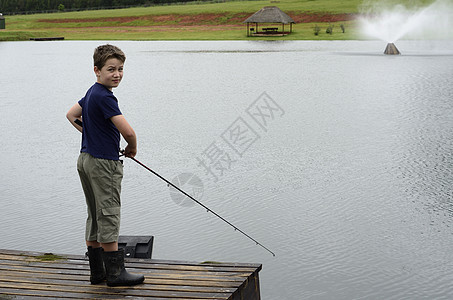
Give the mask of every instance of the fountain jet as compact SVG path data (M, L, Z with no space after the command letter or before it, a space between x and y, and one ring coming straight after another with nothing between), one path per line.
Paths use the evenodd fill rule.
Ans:
M389 55L398 55L402 54L400 52L394 44L395 43L388 43L384 52L384 54Z

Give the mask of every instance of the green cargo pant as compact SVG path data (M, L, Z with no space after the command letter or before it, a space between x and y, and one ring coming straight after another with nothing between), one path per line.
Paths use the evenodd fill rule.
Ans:
M82 152L78 158L77 167L82 186L86 200L88 217L86 223L86 228L85 239L88 241L96 241L100 243L109 243L118 241L120 222L120 218L121 202L120 198L121 188L121 183L123 176L123 166L121 162L112 160L95 158L89 154Z

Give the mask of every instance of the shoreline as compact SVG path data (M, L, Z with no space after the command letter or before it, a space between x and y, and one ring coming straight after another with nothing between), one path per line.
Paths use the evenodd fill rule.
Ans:
M297 24L293 25L293 32L284 36L268 35L270 36L247 36L246 25L206 25L174 26L166 25L144 26L98 26L74 28L48 28L23 30L4 30L0 31L0 41L24 41L32 39L57 37L62 37L66 40L130 40L134 41L181 40L274 40L312 40L316 41L325 40L362 40L358 31L359 31L354 21L348 21L348 23L344 22L332 24L310 23ZM334 30L331 34L325 33L326 28L333 25ZM319 26L322 32L317 35L313 33L315 26ZM341 24L346 27L346 32L342 33L339 28Z
M27 15L14 15L6 16L6 29L0 30L0 41L23 41L35 38L64 37L65 40L238 40L355 40L360 39L357 8L360 2L355 3L349 7L345 8L331 0L322 0L315 6L291 0L282 0L277 3L266 1L247 1L192 5L190 6L178 5L163 7L144 7L121 9L55 13ZM283 36L273 36L247 37L247 25L242 21L263 7L271 5L278 6L296 22L292 25L293 33ZM330 34L326 32L328 27L332 29ZM314 34L318 26L318 35Z

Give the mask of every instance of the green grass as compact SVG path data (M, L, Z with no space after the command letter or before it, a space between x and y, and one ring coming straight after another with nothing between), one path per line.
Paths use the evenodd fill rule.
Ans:
M212 261L205 261L200 264L222 264L222 262Z
M40 261L54 261L63 259L63 257L56 255L52 253L44 253L46 254L34 257L36 259Z
M253 13L265 6L277 6L284 11L295 10L322 12L329 12L340 13L347 12L349 13L358 12L358 8L362 1L360 0L346 0L342 1L330 0L282 0L274 2L270 1L232 1L221 3L194 4L140 7L124 9L102 10L96 10L77 12L70 12L47 14L39 14L23 16L18 16L27 19L40 19L45 18L49 19L70 18L89 18L112 17L139 16L169 14L188 14L211 13L234 12L232 13L247 12Z
M290 15L295 12L326 12L335 14L344 13L352 14L358 13L363 0L346 0L342 1L330 0L278 0L276 1L233 1L221 3L189 4L107 10L103 10L26 15L6 16L6 30L0 30L0 41L15 40L28 40L34 37L44 37L63 36L68 40L225 40L266 39L299 40L342 40L359 38L356 21L352 21L333 23L334 31L332 35L324 33L328 23L316 23L322 29L318 37L313 34L314 23L298 23L293 26L293 33L284 37L246 37L246 25L241 20L230 21L237 14L245 15L244 19L265 6L277 6ZM181 18L200 15L201 14L222 14L221 18L211 21L205 19L199 27L196 23L189 26L182 24L178 19L169 21L161 20L155 20L155 16L175 15ZM346 28L346 33L341 33L340 24L344 24ZM65 20L65 23L52 23L52 21ZM124 18L120 20L111 18Z
M3 30L1 31L0 32L0 41L11 41L24 40L28 40L33 37L36 36L32 33L27 31L7 31ZM45 33L43 32L43 34L47 34Z

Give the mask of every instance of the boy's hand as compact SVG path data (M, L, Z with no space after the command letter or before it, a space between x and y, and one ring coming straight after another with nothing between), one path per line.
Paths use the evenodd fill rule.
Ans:
M135 147L131 147L128 145L127 145L123 153L126 157L130 157L131 158L135 157L137 152L137 148Z

